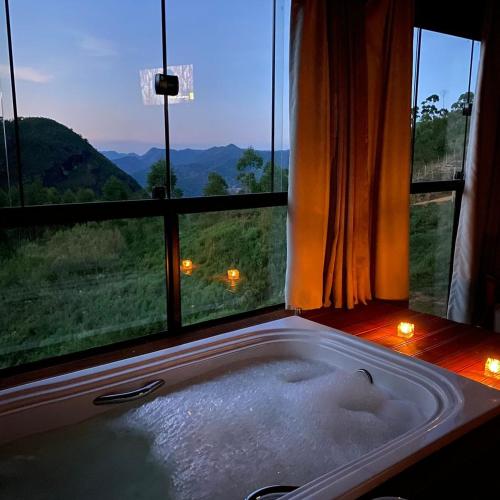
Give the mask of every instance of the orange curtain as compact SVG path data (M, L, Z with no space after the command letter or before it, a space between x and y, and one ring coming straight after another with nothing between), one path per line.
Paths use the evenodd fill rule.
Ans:
M391 0L293 0L292 5L291 28L290 78L291 145L286 296L288 307L309 309L332 305L352 307L371 298L407 299L408 292L410 113L412 66L413 11L411 2Z

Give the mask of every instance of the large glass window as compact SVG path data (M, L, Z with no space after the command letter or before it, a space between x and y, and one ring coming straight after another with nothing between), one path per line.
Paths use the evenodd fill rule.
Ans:
M176 187L183 196L203 196L263 192L286 189L286 175L288 167L288 145L283 136L283 73L285 62L284 22L285 10L283 1L277 2L276 30L276 50L275 101L273 105L273 1L259 0L248 2L235 2L231 0L193 1L173 0L168 2L167 21L168 62L172 72L180 76L181 81L189 80L190 88L185 99L169 99L170 156ZM278 125L273 145L272 125L273 117ZM271 183L273 171L275 183ZM273 147L276 151L273 159Z
M284 302L284 282L286 258L286 236L285 231L286 207L272 207L261 209L185 215L180 217L182 318L186 325L202 320L217 318Z
M0 368L16 365L145 335L166 329L166 299L165 295L163 223L161 218L148 218L84 223L67 226L42 226L0 231Z
M115 0L102 0L98 2L84 2L77 0L48 0L41 2L18 0L10 3L18 112L23 177L26 205L148 198L147 177L152 165L160 158L151 153L151 148L164 149L163 108L146 104L141 91L140 72L145 68L161 66L162 56L161 6L158 0L135 2ZM135 163L128 155L142 155L149 151L150 155Z
M411 307L416 310L440 316L446 316L450 266L455 198L455 192L441 192L411 195L410 220L410 270Z
M413 135L412 194L410 212L410 308L440 316L446 316L451 264L464 183L464 168L467 151L468 133L477 77L480 43L475 41L416 28L414 35L414 53L415 65L413 73Z
M474 42L463 38L422 30L421 34L416 116L416 124L413 163L413 182L461 179L466 141L466 130L469 120L469 108L473 104L479 57L479 42Z
M13 29L0 32L0 369L155 334L180 334L184 326L283 303L285 264L285 225L289 151L288 128L288 53L290 0L241 1L217 0L191 2L150 0L140 2L53 0L38 3L25 0L3 2L0 18ZM165 69L179 78L179 94L167 97L155 95L155 76Z

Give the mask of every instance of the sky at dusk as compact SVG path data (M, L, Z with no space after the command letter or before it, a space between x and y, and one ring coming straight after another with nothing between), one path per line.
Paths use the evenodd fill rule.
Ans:
M430 95L437 94L440 98L440 106L449 109L462 93L466 92L468 83L471 51L471 41L466 39L437 33L422 29L422 35L420 59L419 86L417 99L419 104ZM475 91L476 78L478 69L480 46L479 42L475 42L474 51L471 91Z
M141 101L140 70L162 67L160 0L46 0L38 2L31 0L16 0L11 3L11 20L19 116L48 116L68 126L86 138L97 148L142 153L153 146L164 147L163 111L161 106L147 106ZM167 0L167 52L169 65L193 65L194 101L170 105L170 126L171 148L205 148L233 143L241 147L253 146L259 149L270 149L271 123L272 0ZM447 108L466 90L470 50L470 41L424 32L422 42L419 101L434 93L444 97ZM288 99L287 84L288 60L286 37L278 37L277 122L284 122L282 143L278 132L277 149L288 148L287 103ZM287 33L289 13L278 17L278 34ZM475 57L475 75L479 57Z

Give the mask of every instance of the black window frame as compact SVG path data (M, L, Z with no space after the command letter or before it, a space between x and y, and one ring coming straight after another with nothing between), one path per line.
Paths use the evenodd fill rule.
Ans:
M0 369L0 377L33 371L50 366L61 365L70 361L86 359L98 354L116 351L124 348L182 335L194 329L200 329L219 324L229 323L239 319L273 310L284 309L284 303L264 307L184 326L182 322L179 237L179 215L184 214L266 208L288 205L288 193L274 190L275 155L276 71L276 23L278 0L272 0L272 72L271 119L271 191L266 193L243 194L205 197L175 198L171 196L170 176L171 172L169 134L168 101L165 96L164 105L166 163L165 180L166 198L45 205L25 205L22 170L22 151L18 125L17 102L15 90L15 74L9 6L9 0L5 0L5 11L11 88L12 92L14 129L20 200L20 206L0 208L0 230L38 226L70 224L135 218L164 217L166 308L166 330L128 340L113 343ZM162 56L163 73L167 75L166 0L159 0L162 19Z

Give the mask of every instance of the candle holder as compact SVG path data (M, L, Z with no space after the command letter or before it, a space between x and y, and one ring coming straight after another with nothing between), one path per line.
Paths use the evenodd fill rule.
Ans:
M226 273L226 277L224 281L227 283L227 290L232 293L236 293L237 290L240 282L240 272L238 269L234 268L229 268Z
M485 363L484 371L484 375L490 377L497 378L495 379L500 379L500 359L495 358L491 357L488 357Z
M227 270L227 277L229 281L235 282L239 280L240 278L240 273L238 269L234 268L231 268Z
M194 268L192 260L188 259L183 259L181 262L181 271L186 275L191 275L193 271Z
M407 322L400 322L398 325L397 329L397 333L398 337L403 337L401 338L409 339L413 337L414 333L414 324Z

